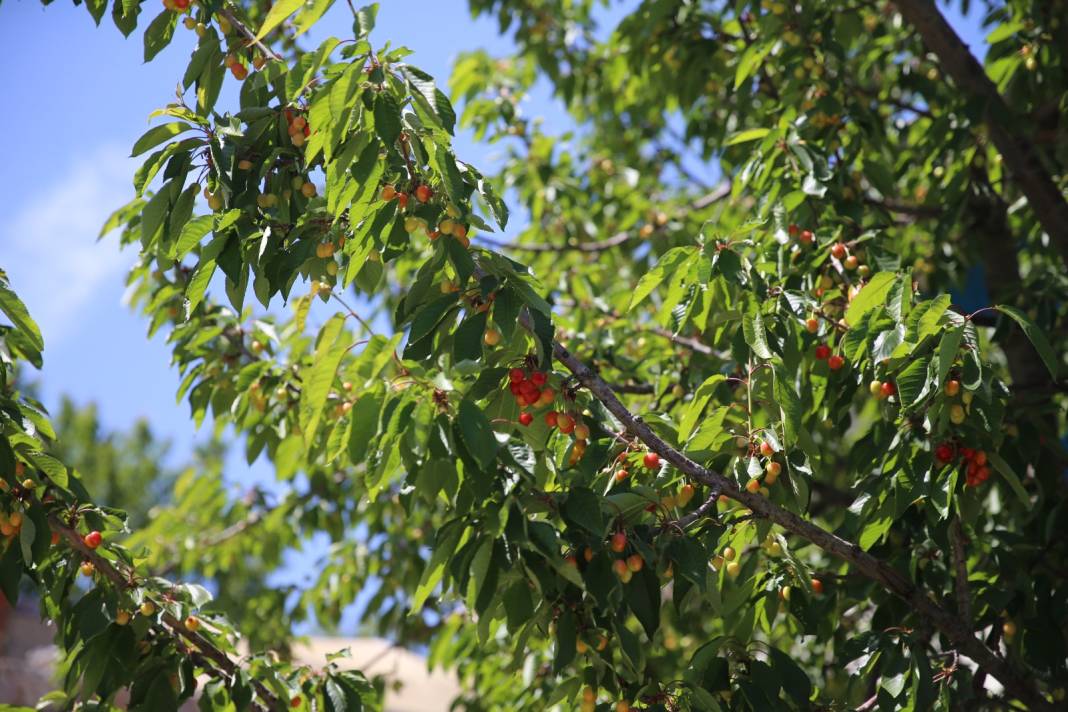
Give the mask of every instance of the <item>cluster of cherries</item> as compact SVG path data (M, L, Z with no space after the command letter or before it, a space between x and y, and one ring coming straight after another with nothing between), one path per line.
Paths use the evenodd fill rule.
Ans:
M291 109L286 109L284 113L287 123L287 131L293 145L299 148L303 146L306 139L311 133L310 127L305 117L295 114ZM240 79L244 77L238 77L233 65L230 66L236 77ZM247 75L247 68L245 72Z
M444 216L438 223L436 228L432 229L424 218L414 215L408 215L404 221L404 227L408 233L414 233L420 230L424 231L429 239L435 240L444 235L453 237L465 247L469 247L468 227L460 220L462 213L459 208L451 203L445 205ZM397 200L401 211L406 210L410 200L409 193L398 191L393 184L385 184L380 193L381 199L386 201ZM425 184L418 184L411 193L419 203L428 203L434 196L433 190Z
M845 364L845 359L841 356L837 354L833 354L830 346L825 343L821 343L815 347L814 355L817 360L826 360L829 368L833 371L840 370Z
M790 236L799 239L800 242L805 245L809 245L813 243L814 239L814 233L810 230L801 228L796 224L790 224L788 227L788 232Z
M990 469L988 465L988 457L984 450L976 450L972 448L962 447L958 448L951 442L942 442L935 449L935 458L941 465L947 465L955 462L959 454L965 466L966 485L970 487L976 487L986 481L990 475Z

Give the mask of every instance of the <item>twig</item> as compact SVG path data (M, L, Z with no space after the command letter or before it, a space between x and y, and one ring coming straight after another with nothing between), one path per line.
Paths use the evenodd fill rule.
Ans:
M611 249L637 237L637 231L622 231L610 237L600 241L584 243L570 243L563 245L539 244L520 244L498 240L482 236L477 238L481 243L500 249L539 253L550 252L562 252L573 251L591 253L599 252ZM719 186L709 193L690 204L682 213L683 214L709 207L730 195L731 190L728 182Z
M120 588L127 589L137 585L134 573L130 570L120 571L117 565L102 556L85 544L81 535L54 515L50 513L48 520L51 527L68 541L69 545L85 559L92 563L95 569ZM202 635L191 630L173 616L164 611L160 617L169 629L163 628L163 632L175 637L184 639L195 647L206 658L212 661L224 675L216 675L232 678L239 672L239 667L227 654L215 646ZM281 711L286 709L286 705L259 681L252 678L252 683L259 697L266 703L266 707L256 708Z
M258 47L261 52L268 58L275 61L283 61L282 57L256 38L256 34L235 16L229 8L222 6L216 11L222 16L235 28L248 39L250 45Z
M675 530L681 532L705 516L711 510L714 512L716 504L720 496L719 491L713 490L708 498L694 511L676 520L666 522L659 528L658 532L670 530Z

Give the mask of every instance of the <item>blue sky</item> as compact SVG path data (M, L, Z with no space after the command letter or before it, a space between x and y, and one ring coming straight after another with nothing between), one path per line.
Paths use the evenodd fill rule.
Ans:
M106 18L97 29L85 9L61 1L45 8L35 0L5 0L0 6L0 80L10 101L6 114L5 168L0 174L0 263L40 324L45 338L45 367L39 375L44 404L54 409L63 393L82 403L97 401L105 425L121 429L146 416L158 434L173 441L172 457L182 462L202 433L195 433L186 404L174 402L178 379L162 336L146 341L146 323L123 305L124 273L136 255L118 251L114 238L97 244L96 235L107 214L130 198L135 161L126 157L135 139L149 127L147 114L170 100L195 41L194 34L179 27L174 42L150 64L143 64L140 31L125 40ZM472 18L464 0L383 1L372 40L408 46L416 52L409 60L446 84L454 58L463 50L483 48L496 55L510 52L513 43L499 36L496 21ZM526 108L527 116L543 117L551 134L570 128L565 117L544 88L534 94ZM233 482L270 481L274 477L266 465L246 466L238 443L226 469ZM495 148L474 143L468 134L457 138L457 154L477 165L492 169ZM349 36L352 18L343 3L338 3L314 36ZM977 18L951 17L968 42L982 54ZM617 17L633 0L613 4L607 14Z

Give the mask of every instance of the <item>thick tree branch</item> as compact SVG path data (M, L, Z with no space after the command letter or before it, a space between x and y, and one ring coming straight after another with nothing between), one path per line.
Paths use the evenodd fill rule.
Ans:
M955 592L957 603L958 614L967 624L972 625L970 589L968 583L967 558L964 536L959 517L955 517L950 524L950 537L955 575Z
M908 603L914 611L933 625L963 654L975 661L979 667L1000 681L1009 695L1022 701L1035 710L1051 710L1055 708L1034 688L1033 681L1012 667L1008 662L975 638L968 624L939 605L924 591L890 565L870 555L858 546L774 504L765 497L742 490L734 481L691 460L662 439L647 425L624 406L606 383L559 343L554 343L554 355L626 428L649 448L690 478L742 503L756 515L767 519L848 563L865 576Z
M194 646L200 654L215 666L216 677L226 681L235 677L239 671L239 666L224 652L215 646L204 636L190 629L181 621L165 611L161 614L161 619L167 627L159 626L165 634L184 640L188 644ZM120 589L126 589L136 586L136 579L132 571L119 569L117 565L99 554L84 543L82 535L53 515L48 517L51 528L62 536L75 551L79 552L84 559L92 563L96 571L108 579ZM285 710L287 705L260 682L253 678L252 683L258 695L266 706L262 707L257 705L256 709Z
M985 120L992 140L1029 203L1036 217L1059 251L1063 261L1068 265L1068 203L1044 166L1037 150L1025 134L1010 128L1012 112L978 61L946 20L932 0L895 0L899 11L917 30L928 48L936 55L949 75L970 100L981 102L985 108Z

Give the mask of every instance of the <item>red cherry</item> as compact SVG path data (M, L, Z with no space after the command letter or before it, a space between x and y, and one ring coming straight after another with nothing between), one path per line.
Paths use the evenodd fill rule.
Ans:
M625 533L621 532L617 532L611 536L610 547L615 553L622 553L625 549L627 545L627 537Z
M964 447L966 448L961 448L961 454L965 460L971 460L975 456L975 452L972 448L968 448Z
M809 230L803 230L800 234L800 241L805 244L811 244L814 239L813 233Z
M409 200L409 195L406 193L399 193L396 197L400 210L403 211L405 210L408 204Z
M303 704L303 700L300 696L296 696L291 699L290 704L291 708L299 708Z
M520 414L518 419L520 423L524 426L529 426L533 421L533 416L530 412L525 412Z
M791 236L797 236L800 231L799 226L791 223L788 227L788 234Z
M828 358L828 364L829 368L833 371L837 371L843 367L845 363L845 359L838 355L833 355Z
M826 360L830 357L831 353L830 347L825 344L821 344L816 346L815 351L815 358L818 360Z
M550 427L556 427L557 423L558 415L556 411L550 411L545 414L544 419L545 423Z
M537 386L543 386L547 381L547 375L543 372L538 371L533 373L531 377L531 381Z
M525 376L524 371L518 368L514 368L509 371L509 378L512 383L518 383L524 380Z
M654 452L646 452L643 458L643 464L648 469L657 469L660 465L660 458L658 454Z
M760 452L764 457L769 457L775 453L775 449L769 442L765 441L760 443Z
M616 481L621 482L627 479L629 472L625 469L621 469L615 473L615 477Z
M92 531L83 538L83 541L86 546L91 549L95 549L99 547L102 542L102 534L98 531Z
M935 450L935 456L938 461L944 464L951 462L953 460L954 454L953 447L947 443L940 443Z
M515 396L521 395L521 389L518 383L513 382L509 384L509 389L511 393Z
M428 202L433 196L433 192L426 184L420 184L415 190L415 196L419 202L424 203Z
M188 8L191 0L174 0L174 6L180 10L184 10Z
M846 246L842 243L839 242L834 244L831 249L831 253L834 258L841 260L846 256L847 252Z
M891 382L883 382L881 385L881 392L884 397L888 397L892 396L896 394L896 389L895 385Z

